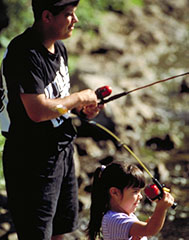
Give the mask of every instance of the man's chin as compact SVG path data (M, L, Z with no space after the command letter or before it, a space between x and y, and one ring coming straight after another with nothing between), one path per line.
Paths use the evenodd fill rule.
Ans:
M72 35L72 31L70 31L70 32L63 36L62 39L63 40L71 37Z

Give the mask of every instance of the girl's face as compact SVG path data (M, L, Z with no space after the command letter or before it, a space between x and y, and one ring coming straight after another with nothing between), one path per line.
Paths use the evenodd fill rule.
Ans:
M120 196L118 202L118 203L120 210L128 214L129 215L135 211L138 205L142 198L141 190L143 190L139 188L135 188L129 187L131 188L124 188L123 192L122 194L120 190Z

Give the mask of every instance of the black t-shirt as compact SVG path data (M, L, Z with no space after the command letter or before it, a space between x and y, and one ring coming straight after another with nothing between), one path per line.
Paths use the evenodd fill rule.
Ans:
M13 39L9 45L2 64L2 80L0 88L1 104L0 103L1 111L0 117L1 121L1 128L3 132L9 132L9 136L20 137L26 138L28 136L36 138L40 136L40 138L47 137L63 138L63 135L67 135L71 137L75 134L71 123L68 114L62 116L58 118L38 123L34 122L28 117L20 97L20 93L33 94L44 94L48 98L62 98L69 95L70 83L67 60L67 53L64 44L60 41L55 42L55 54L50 53L40 42L37 36L32 28L29 28L22 34Z

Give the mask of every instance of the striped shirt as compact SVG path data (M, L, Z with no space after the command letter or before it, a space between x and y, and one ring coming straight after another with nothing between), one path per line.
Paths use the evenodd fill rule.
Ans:
M124 213L119 213L111 211L108 211L104 216L102 220L102 225L103 239L106 240L132 240L132 237L129 236L130 229L133 223L137 221L138 221L138 219L134 214L128 215ZM142 237L141 240L147 240L147 237Z

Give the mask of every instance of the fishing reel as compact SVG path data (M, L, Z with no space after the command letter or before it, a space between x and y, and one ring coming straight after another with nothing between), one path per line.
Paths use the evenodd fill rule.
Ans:
M98 88L95 92L95 93L98 99L100 99L102 102L104 98L108 96L112 93L112 90L110 86L105 86Z
M153 178L153 181L154 183L147 186L144 190L146 197L151 201L159 200L162 199L164 192L164 191L169 192L170 192L170 189L166 188L164 184L160 184L160 183L157 179ZM177 204L175 201L172 206L173 209L175 209L177 205Z
M161 199L162 197L162 191L160 191L160 190L157 186L156 184L151 184L147 186L146 187L144 190L146 196L150 201L154 201L158 199Z

